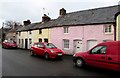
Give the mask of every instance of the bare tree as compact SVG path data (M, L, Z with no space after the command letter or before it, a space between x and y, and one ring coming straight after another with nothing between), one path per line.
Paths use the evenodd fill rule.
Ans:
M15 28L16 26L20 26L22 24L20 23L15 21L9 20L10 21L5 21L4 26L4 28Z

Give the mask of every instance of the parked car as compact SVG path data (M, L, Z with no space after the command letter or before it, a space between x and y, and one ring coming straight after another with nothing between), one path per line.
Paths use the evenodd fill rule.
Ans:
M85 65L89 65L102 68L113 70L120 71L120 41L115 41L111 42L104 42L97 45L90 50L86 52L79 52L74 54L73 57L73 61L75 65L79 67L83 67Z
M54 58L58 58L56 57L61 58L64 56L64 52L56 47L56 46L51 43L39 42L38 43L34 43L31 47L30 52L31 56L36 55L41 55L45 57L45 59Z
M2 48L17 48L17 45L15 41L9 40L4 40L2 43Z

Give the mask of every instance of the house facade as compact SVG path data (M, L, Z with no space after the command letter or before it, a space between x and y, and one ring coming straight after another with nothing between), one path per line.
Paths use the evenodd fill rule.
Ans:
M41 18L43 18L42 22L34 23L25 25L25 26L17 30L18 34L17 35L17 43L19 48L28 49L30 49L32 44L36 42L49 42L50 40L50 35L49 37L50 29L49 28L45 28L43 29L44 22L46 22L46 20L49 21L48 19L50 18L48 17L46 15Z
M119 41L120 41L120 13L119 11L116 15L116 20L115 18L116 22L116 40Z
M59 27L51 28L50 39L51 37L50 42L51 42L61 49L67 54L73 54L77 52L82 52L86 51L90 49L97 44L101 42L109 41L113 41L114 39L114 28L112 24L103 24L99 25L93 25L79 26L75 26ZM104 29L107 29L108 26L112 26L111 27L110 31L112 32L109 32Z
M118 11L118 6L112 6L110 7L106 7L93 9L89 10L79 11L71 13L65 13L57 19L54 21L57 23L56 26L52 27L50 31L50 42L51 42L61 49L66 53L64 54L73 54L77 52L83 52L89 50L94 46L99 43L109 41L114 41L115 39L115 28L114 24L115 24L114 16Z
M66 13L66 11L64 8L60 9L60 15L57 19L51 20L50 19L48 16L44 15L42 18L42 22L38 23L33 23L26 26L18 30L18 34L20 31L21 35L17 34L18 36L17 42L21 48L24 48L29 49L34 42L49 42L55 44L58 48L62 49L65 53L66 54L71 54L71 55L77 52L81 52L89 50L94 46L99 43L102 42L110 41L114 41L116 37L115 34L116 30L115 29L115 21L114 16L118 11L118 6L112 6L108 7L105 7L93 9L86 10L69 13Z

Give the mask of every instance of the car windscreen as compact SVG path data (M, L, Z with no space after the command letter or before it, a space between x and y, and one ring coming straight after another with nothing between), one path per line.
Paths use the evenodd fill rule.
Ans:
M47 48L58 48L56 46L51 43L46 43L45 46Z

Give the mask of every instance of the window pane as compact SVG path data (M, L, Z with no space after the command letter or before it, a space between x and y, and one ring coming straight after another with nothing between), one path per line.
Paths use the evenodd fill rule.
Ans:
M63 40L64 42L64 48L69 48L69 40Z
M64 27L64 33L68 33L68 27Z

